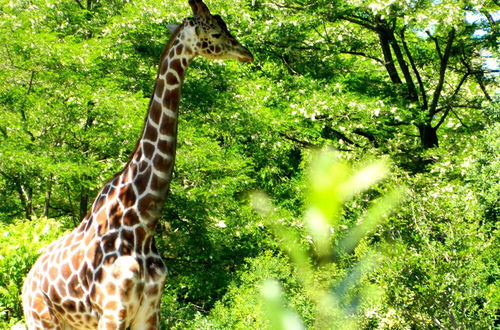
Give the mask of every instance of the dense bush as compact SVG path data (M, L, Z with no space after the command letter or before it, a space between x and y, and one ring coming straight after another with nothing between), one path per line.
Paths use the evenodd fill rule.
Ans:
M20 294L24 279L31 267L46 245L58 237L63 233L63 226L61 222L53 219L41 218L37 218L30 221L17 221L11 224L4 224L0 223L0 293L0 328L5 329L10 327L22 320L22 310Z
M317 302L299 274L301 270L272 221L288 226L314 271L313 287L338 288L343 279L354 279L348 290L332 290L343 297L335 317L350 326L361 328L425 328L486 329L498 326L498 219L500 200L500 139L498 85L498 9L493 1L356 1L296 0L207 2L213 13L220 13L236 37L256 55L254 65L196 59L189 69L183 89L176 167L170 195L157 232L158 248L163 255L170 273L161 302L163 328L263 328L276 325L277 315L289 315L292 323L327 328L319 320ZM149 0L121 1L0 0L0 238L0 328L8 328L22 319L19 293L22 281L43 246L79 223L102 184L123 167L139 136L155 76L158 58L170 35L164 25L179 22L190 13L187 2L161 2ZM325 147L336 149L347 178L378 158L386 160L389 175L362 193L346 198L329 218L336 220L323 228L333 260L323 255L307 225L311 188L307 178L313 151ZM379 201L401 187L407 187L405 199L345 253L337 249ZM263 217L250 204L256 191L269 196L274 211ZM317 181L329 181L321 175Z

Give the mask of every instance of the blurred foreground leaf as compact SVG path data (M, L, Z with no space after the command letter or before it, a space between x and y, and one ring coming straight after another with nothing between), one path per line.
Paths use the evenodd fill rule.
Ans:
M307 296L315 306L314 319L315 329L339 328L346 329L357 328L355 315L368 291L360 287L361 278L375 267L382 255L371 248L367 248L358 261L345 275L334 283L327 277L318 275L338 263L340 258L353 252L364 238L373 233L400 201L405 192L403 188L391 191L374 201L371 206L347 232L341 239L339 243L335 243L334 235L339 229L339 221L345 202L371 188L389 173L387 160L375 160L356 170L345 161L341 160L334 151L327 149L314 155L309 171L309 183L303 219L303 226L299 226L299 230L286 224L279 216L280 210L272 205L271 200L264 194L259 192L252 194L252 206L264 219L266 226L270 227L282 250L288 254L295 268L297 277L302 284ZM263 283L262 294L266 311L271 329L300 329L303 324L294 313L285 308L283 293L280 284L272 279ZM308 244L302 244L304 236Z

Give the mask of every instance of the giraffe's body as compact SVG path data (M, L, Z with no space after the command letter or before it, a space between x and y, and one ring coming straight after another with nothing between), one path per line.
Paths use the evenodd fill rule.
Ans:
M167 272L166 268L155 248L153 236L171 181L176 149L178 107L180 98L180 91L186 69L193 58L199 55L211 58L234 58L244 61L253 61L252 55L232 37L220 17L211 15L201 0L189 1L195 16L184 20L183 24L176 28L161 57L158 75L141 139L125 168L101 189L89 213L75 230L51 244L37 261L28 275L23 288L23 307L29 329L157 329L159 325L159 304Z

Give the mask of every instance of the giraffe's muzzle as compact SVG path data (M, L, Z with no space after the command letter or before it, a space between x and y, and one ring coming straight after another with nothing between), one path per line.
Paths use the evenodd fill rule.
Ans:
M240 62L252 62L254 61L254 57L253 56L248 49L245 48L241 46L241 49L238 50L238 54L237 57Z

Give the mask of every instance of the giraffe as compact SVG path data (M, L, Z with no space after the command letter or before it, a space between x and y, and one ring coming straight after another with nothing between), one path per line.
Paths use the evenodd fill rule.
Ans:
M159 304L167 273L167 269L156 249L153 236L171 182L176 150L178 113L181 88L188 65L197 55L212 59L236 59L242 62L253 62L253 55L231 35L221 17L212 14L202 0L189 0L194 15L184 19L180 25L169 26L172 35L161 56L158 72L142 134L127 164L99 192L88 213L77 228L48 246L33 266L24 283L22 297L24 312L29 329L157 329L159 325Z

